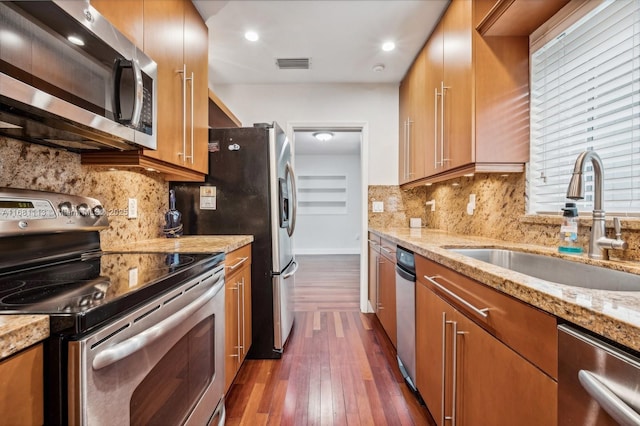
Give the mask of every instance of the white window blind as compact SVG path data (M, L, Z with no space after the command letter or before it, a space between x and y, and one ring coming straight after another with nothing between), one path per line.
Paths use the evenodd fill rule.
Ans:
M558 212L567 200L566 191L577 155L587 149L594 149L602 159L604 167L604 210L611 212L640 212L640 0L605 1L531 55L531 158L529 168L529 213ZM585 177L585 199L577 202L580 212L593 210L593 173L590 164Z

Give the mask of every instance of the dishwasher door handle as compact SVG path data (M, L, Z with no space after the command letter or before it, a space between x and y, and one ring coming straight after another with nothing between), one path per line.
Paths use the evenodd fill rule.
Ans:
M586 370L580 370L578 375L579 380L583 387L613 419L622 425L629 426L640 426L640 414L628 405L606 386L592 373Z

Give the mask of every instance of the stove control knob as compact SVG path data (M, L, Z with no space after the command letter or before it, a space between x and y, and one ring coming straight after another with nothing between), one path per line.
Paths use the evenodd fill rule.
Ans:
M63 202L58 205L58 206L60 213L64 216L71 216L73 212L71 203L69 202Z
M86 217L90 215L91 213L91 211L87 204L83 203L77 206L77 210L80 215L84 217Z
M105 214L105 210L104 209L101 205L95 205L97 206L93 207L92 211L95 216L102 216Z

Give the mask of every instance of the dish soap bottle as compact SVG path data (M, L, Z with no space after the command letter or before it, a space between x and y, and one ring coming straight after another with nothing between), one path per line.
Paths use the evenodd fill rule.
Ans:
M568 202L563 209L563 219L560 231L560 244L557 250L562 253L574 254L578 254L582 253L582 248L577 245L578 231L578 213L576 204L572 202Z

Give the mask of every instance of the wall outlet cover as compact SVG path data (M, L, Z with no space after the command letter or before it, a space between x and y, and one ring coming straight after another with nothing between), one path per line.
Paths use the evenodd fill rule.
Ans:
M410 218L410 227L413 228L419 228L422 226L421 219L422 218Z
M383 212L384 210L384 203L381 201L373 201L372 204L372 212L377 213Z
M138 212L137 199L135 198L129 198L128 201L128 218L137 218L138 216Z

